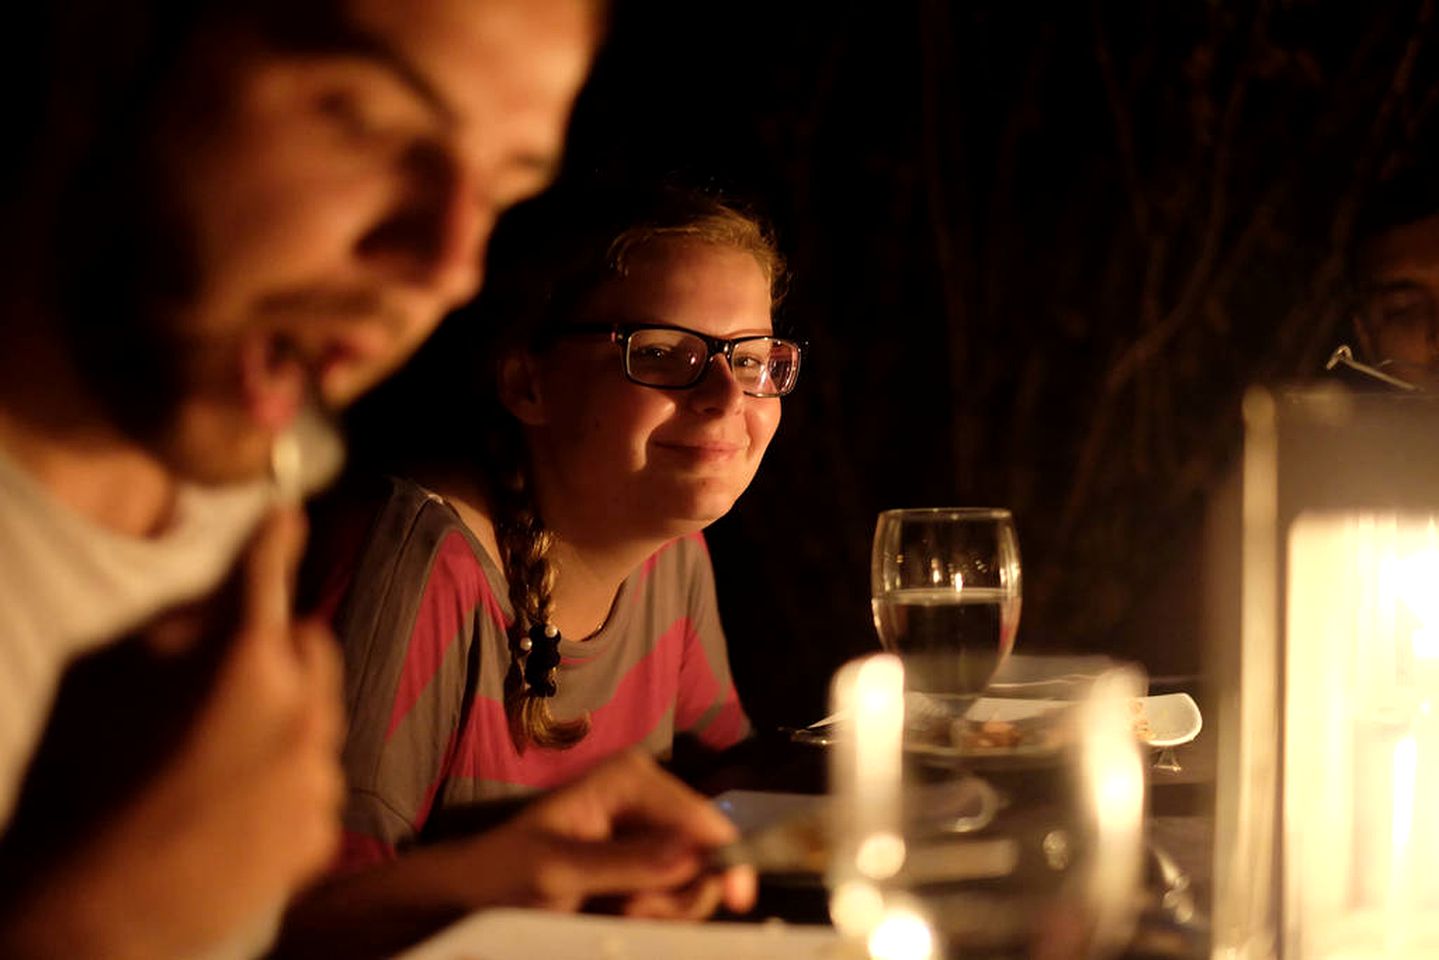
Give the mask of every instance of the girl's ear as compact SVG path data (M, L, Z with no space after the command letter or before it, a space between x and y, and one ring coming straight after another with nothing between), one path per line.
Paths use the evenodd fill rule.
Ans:
M547 419L537 360L529 351L515 350L506 355L500 364L498 389L500 400L508 411L525 426L540 426L546 423Z

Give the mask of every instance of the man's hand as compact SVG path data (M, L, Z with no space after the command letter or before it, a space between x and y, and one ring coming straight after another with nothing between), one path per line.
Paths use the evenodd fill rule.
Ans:
M42 877L6 918L0 941L5 956L179 957L254 931L255 925L326 865L336 846L343 784L337 755L342 727L338 653L327 630L316 623L292 623L289 603L292 576L304 539L303 519L296 511L276 511L260 529L242 562L232 623L215 623L213 606L198 617L193 610L157 621L152 632L160 648L183 648L187 632L193 642L223 646L211 685L179 746L113 815L104 817L92 837L54 864L42 864ZM193 638L201 623L207 635Z
M176 885L213 891L213 906L197 902L196 917L212 912L217 933L260 910L280 905L288 894L323 868L335 849L344 784L337 756L343 724L338 653L327 629L314 622L292 623L290 605L292 578L304 541L303 521L297 512L278 512L262 527L246 558L241 620L232 645L219 669L213 689L176 761L164 772L152 796L161 819L145 818L169 837Z

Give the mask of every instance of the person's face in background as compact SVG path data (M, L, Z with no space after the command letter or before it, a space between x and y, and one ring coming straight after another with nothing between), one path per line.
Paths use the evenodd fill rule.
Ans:
M223 482L254 476L266 466L274 436L287 427L310 392L326 407L344 406L400 365L448 311L478 291L486 241L501 210L547 186L559 159L567 116L597 43L595 4L579 0L351 0L344 7L356 39L332 54L275 53L257 42L228 43L200 53L215 58L209 110L180 107L162 123L156 159L170 187L171 216L186 242L189 276L185 295L164 315L161 335L174 355L171 413L147 441L176 472L204 481Z
M667 390L634 384L625 378L620 347L602 337L565 338L534 358L533 403L515 411L527 426L527 440L547 521L613 537L673 537L700 530L727 512L752 480L781 418L781 400L744 395L724 357L713 357L702 381L689 389ZM771 282L751 252L696 240L659 239L630 253L624 275L601 286L583 308L580 324L642 323L679 326L721 338L773 333ZM576 509L591 513L568 524L562 513Z
M1439 389L1439 214L1379 233L1364 245L1358 264L1360 271L1360 303L1355 317L1356 335L1367 359L1395 376L1430 390Z

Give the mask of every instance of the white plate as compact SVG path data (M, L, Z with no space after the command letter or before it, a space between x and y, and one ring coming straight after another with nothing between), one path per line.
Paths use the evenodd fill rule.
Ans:
M1202 728L1202 717L1196 703L1188 693L1174 693L1136 698L1143 716L1148 721L1149 733L1141 741L1152 747L1172 747L1195 740ZM1067 700L991 697L981 697L972 704L966 714L968 719L980 722L994 720L1012 723L1040 716L1074 703ZM838 721L840 715L834 714L812 725L806 730L818 732Z
M1175 746L1193 741L1202 730L1202 717L1197 704L1188 693L1173 693L1139 698L1149 723L1150 734L1142 739L1150 746L1159 748Z
M655 958L683 958L689 960L833 960L840 956L840 939L830 927L773 923L701 923L641 920L589 915L569 915L536 910L498 909L472 915L400 956L395 960L651 960Z
M1099 678L1118 666L1116 661L1104 655L1032 655L1016 654L1008 657L991 678L988 691L996 695L1028 698L1081 699Z
M742 834L750 834L796 817L818 811L826 801L825 795L747 790L736 789L723 792L711 799L711 803L731 820Z
M1173 693L1134 698L1136 731L1147 723L1147 731L1140 736L1141 743L1157 748L1177 746L1195 740L1202 728L1202 717L1196 703L1188 693ZM1038 717L1063 707L1073 705L1073 701L1001 698L993 697L978 699L966 713L967 720L980 722L995 720L1012 723Z

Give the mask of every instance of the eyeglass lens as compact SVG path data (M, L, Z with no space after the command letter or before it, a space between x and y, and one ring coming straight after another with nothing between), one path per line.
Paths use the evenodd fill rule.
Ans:
M693 385L701 379L710 354L708 344L700 338L684 331L664 329L647 329L631 332L627 346L627 372L636 382L657 387L684 387ZM735 379L746 393L762 396L780 396L791 390L798 375L799 346L791 341L768 337L758 337L734 343L730 363Z

